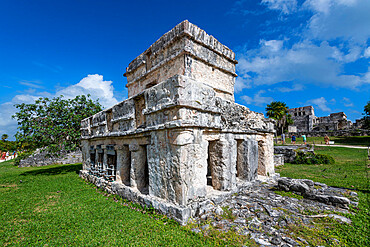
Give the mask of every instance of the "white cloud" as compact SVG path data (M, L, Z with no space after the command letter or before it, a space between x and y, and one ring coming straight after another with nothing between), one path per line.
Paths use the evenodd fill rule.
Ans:
M23 80L25 81L20 81L19 84L30 87L31 88L39 88L37 89L43 88L43 86L39 84L43 84L41 82L37 81L27 81Z
M260 43L263 46L261 46L266 54L273 52L273 53L278 52L282 49L283 45L283 40L271 40L265 41L267 40L261 40Z
M308 0L304 2L303 7L310 9L316 12L318 12L328 14L332 5L332 1L330 0Z
M273 10L277 10L281 11L284 14L289 14L296 11L297 7L297 1L295 0L262 0L261 3L267 5L268 8Z
M250 79L256 85L270 85L283 82L297 82L309 84L314 84L322 86L333 86L354 89L366 82L364 76L354 75L347 75L343 74L342 61L346 59L351 61L354 59L345 58L349 53L344 55L338 52L337 47L332 47L325 41L318 45L308 40L304 40L295 44L290 48L281 48L281 46L273 46L276 52L266 52L266 41L261 42L257 49L250 50L240 56L239 63L237 66L239 74L245 77L254 77Z
M261 39L258 47L247 51L244 49L237 53L240 58L237 67L238 72L241 78L237 83L236 92L240 92L243 88L261 85L269 85L290 82L301 85L310 84L327 87L337 87L353 89L357 89L365 84L370 83L370 72L364 73L345 73L345 67L347 63L355 62L362 57L370 58L370 48L366 43L370 38L370 0L306 0L299 8L296 1L272 0L262 0L261 3L272 9L288 14L294 11L306 12L311 11L312 15L307 24L303 24L301 31L297 31L294 35L299 38L297 42L289 44L288 38L273 39L269 40ZM280 87L282 92L298 91L299 88Z
M354 105L349 98L345 97L343 97L342 100L343 105L346 107L353 107Z
M16 109L14 106L15 104L26 103L31 103L35 101L35 100L39 98L39 96L35 96L27 94L23 94L25 95L16 95L10 102L6 102L0 105L0 135L4 134L8 134L9 136L9 140L14 140L13 136L15 133L17 129L17 121L11 118L16 113Z
M370 35L370 1L368 0L308 0L302 5L305 7L312 10L314 14L311 18L308 24L308 33L314 37L323 40L333 40L339 38L347 40L351 40L358 43L366 42Z
M236 93L240 92L244 89L246 88L250 88L250 86L251 82L249 77L246 73L245 75L239 76L237 77L235 81L234 90Z
M370 67L369 65L368 70L363 77L364 77L364 80L368 83L370 83Z
M305 88L302 84L294 84L291 88L287 87L279 87L275 89L281 92L288 93L286 92L301 91Z
M264 97L260 95L266 92L264 90L260 90L252 97L245 95L241 97L246 104L250 104L258 106L262 106L270 103L274 100L273 99L272 97Z
M370 56L370 47L367 47L364 52L364 56L365 58L369 58Z
M114 97L112 81L104 81L102 75L95 74L93 75L89 75L81 80L80 82L76 84L60 90L56 92L56 95L63 95L67 98L73 98L79 95L84 95L90 94L93 99L99 99L99 102L105 107L109 107L113 105L118 103L117 99Z
M118 102L113 93L114 89L111 81L104 81L102 75L94 74L96 75L89 75L81 80L79 83L70 86L59 90L53 94L46 92L35 92L35 89L27 91L35 94L21 94L14 96L12 100L9 102L4 103L0 105L0 134L7 133L10 137L9 140L15 134L17 126L17 122L10 117L17 111L13 104L28 103L33 103L37 99L41 97L52 97L56 96L63 95L67 98L73 98L78 95L85 95L90 94L92 99L99 99L99 102L105 107L110 107Z
M311 104L316 106L323 111L330 112L331 112L331 109L327 106L328 102L327 101L324 97L319 97L321 98L312 99L307 101L306 104L306 105L310 105Z

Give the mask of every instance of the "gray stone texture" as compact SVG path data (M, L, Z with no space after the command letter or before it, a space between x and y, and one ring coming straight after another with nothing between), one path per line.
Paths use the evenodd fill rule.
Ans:
M191 230L206 235L209 233L209 227L211 224L213 228L223 232L231 231L235 234L245 235L253 239L262 246L311 246L305 239L296 234L290 234L292 225L294 225L304 228L311 228L315 229L316 225L315 219L320 218L333 218L342 223L351 224L351 220L338 214L350 214L349 210L330 203L327 204L316 200L300 199L286 196L282 196L276 193L279 188L278 181L273 179L269 179L264 182L258 181L254 181L248 185L244 186L239 192L224 197L223 201L212 205L215 201L207 202L199 206L199 216L192 218L195 227ZM344 189L329 187L324 184L315 183L309 180L294 181L304 187L308 186L312 193L324 193L331 196L335 195L339 197L345 192L348 196L348 192ZM280 178L290 184L293 182L286 178ZM228 214L226 215L222 208L228 209ZM329 223L328 227L334 227L335 223ZM352 198L357 201L357 197Z
M248 140L238 140L237 155L237 177L240 179L244 179L248 181L250 181L255 180L257 176L258 162L258 144L256 140L250 139L246 139Z
M274 154L277 155L283 155L283 163L292 163L295 159L297 155L297 151L300 151L305 153L308 152L314 153L314 148L315 147L306 145L294 146L288 145L290 146L274 146Z
M282 154L274 154L274 163L275 167L284 165L284 155Z
M71 152L63 151L61 151L57 153L50 156L50 154L44 149L37 149L33 154L26 158L20 161L18 167L26 167L37 166L35 167L57 164L69 164L82 163L83 161L82 153L80 150Z
M256 179L257 175L274 176L273 143L274 121L264 118L263 114L254 112L245 107L234 102L235 65L237 61L233 52L214 38L186 20L163 36L130 64L126 71L129 98L82 121L81 125L83 154L84 160L81 176L113 193L142 204L151 206L183 223L191 216L199 213L199 205L210 200L220 202L225 194L233 193L244 184ZM107 145L113 145L117 160L117 169L114 181L105 181L105 171L98 167L98 151L106 153ZM107 157L102 164L106 168Z
M348 208L351 203L349 199L343 196L346 191L344 190L329 188L325 185L323 187L320 183L315 183L311 180L303 179L281 178L277 180L278 184L278 188L285 191L289 191L301 194L303 196L311 200L315 200L323 203L332 205L337 206L348 209Z

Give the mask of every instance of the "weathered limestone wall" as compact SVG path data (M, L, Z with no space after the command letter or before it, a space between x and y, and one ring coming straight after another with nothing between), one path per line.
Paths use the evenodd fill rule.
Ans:
M163 36L141 55L131 62L125 73L129 95L128 99L82 121L81 126L84 161L83 170L80 175L98 186L135 202L150 206L174 218L182 223L186 223L190 215L199 214L199 209L211 200L233 192L247 183L256 179L257 175L270 176L274 175L273 146L274 121L264 118L263 114L250 111L247 107L234 103L235 54L225 46L196 26L185 20Z
M164 82L144 91L142 95L130 98L125 101L118 104L87 119L83 120L82 135L83 138L93 138L133 134L160 129L182 127L200 127L222 129L226 131L255 133L260 132L273 132L273 120L265 119L263 114L250 111L247 107L216 97L215 91L210 87L202 83L197 82L184 76L174 76ZM143 97L143 108L139 108L135 103L135 99L139 97ZM138 121L137 116L145 115L145 121L140 126L137 126ZM107 122L107 115L112 111L112 116ZM109 131L109 125L114 126Z
M207 34L201 29L187 21L184 21L164 35L142 54L132 61L126 71L125 75L128 81L127 85L129 98L136 95L148 88L175 75L183 75L209 85L214 88L218 96L228 100L234 101L235 66L237 62L235 59L235 54L228 48L220 43L213 37Z
M274 161L273 154L274 156L273 143L273 134L265 134L261 135L257 135L256 137L258 142L258 152L259 156L258 165L258 175L266 176L270 176L274 174L275 173L274 166Z
M257 176L258 164L259 164L258 159L258 143L256 140L252 139L248 139L244 140L238 140L237 155L237 177L240 179L244 179L248 181L250 181L255 180Z

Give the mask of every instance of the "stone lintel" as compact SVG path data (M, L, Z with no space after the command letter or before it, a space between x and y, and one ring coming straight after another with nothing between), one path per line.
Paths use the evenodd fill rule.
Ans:
M179 52L174 56L170 57L170 58L163 61L149 69L145 74L143 74L128 82L126 85L127 89L130 85L134 84L144 78L149 77L150 77L152 73L161 67L165 66L167 63L175 59L180 56L184 55L188 55L193 58L198 60L215 69L217 69L227 74L229 74L234 77L238 76L235 72L224 68L215 63L213 63L202 58L198 56L192 51L187 51L185 46L183 50ZM132 70L129 74L129 72L127 72L123 75L126 76L131 73L132 73ZM227 93L229 93L228 92L218 89L222 92Z

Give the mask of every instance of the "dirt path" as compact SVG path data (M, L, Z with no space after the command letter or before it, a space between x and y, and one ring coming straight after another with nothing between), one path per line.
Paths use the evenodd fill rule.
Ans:
M342 147L349 148L364 149L368 149L368 147L359 146L345 145L339 145L335 144L331 145L321 144L315 144L315 146L320 146L335 147Z

